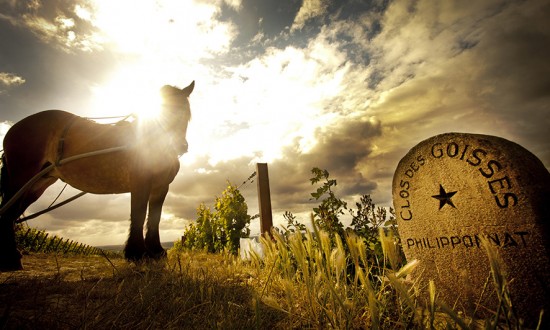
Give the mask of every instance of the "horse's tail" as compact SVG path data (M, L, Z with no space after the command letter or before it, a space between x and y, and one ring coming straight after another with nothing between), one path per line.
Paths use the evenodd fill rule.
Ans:
M5 191L7 184L8 177L7 170L6 161L6 157L5 153L2 153L0 161L0 197L1 201L0 202L0 206L5 205L3 204L8 201L5 200L6 195L6 191Z

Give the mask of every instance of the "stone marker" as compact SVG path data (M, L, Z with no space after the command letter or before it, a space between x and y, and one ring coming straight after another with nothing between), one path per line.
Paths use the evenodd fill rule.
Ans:
M480 240L484 236L496 248L503 262L503 268L507 274L514 305L529 325L535 323L541 309L545 308L545 320L550 316L550 174L539 159L519 145L498 137L474 134L448 133L429 138L411 149L399 163L393 178L393 200L402 244L407 260L419 259L419 264L413 276L420 279L425 289L430 278L435 282L439 299L448 305L471 314L478 303L477 315L483 317L491 315L489 311L496 311L496 299L488 259ZM483 287L489 283L482 297Z

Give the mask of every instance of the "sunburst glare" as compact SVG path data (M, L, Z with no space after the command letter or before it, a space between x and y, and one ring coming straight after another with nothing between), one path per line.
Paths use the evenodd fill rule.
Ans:
M131 114L135 114L142 119L152 119L159 115L161 107L160 85L142 81L137 78L135 74L119 74L104 85L93 87L93 101L92 113L89 114L90 117L101 117L124 116Z

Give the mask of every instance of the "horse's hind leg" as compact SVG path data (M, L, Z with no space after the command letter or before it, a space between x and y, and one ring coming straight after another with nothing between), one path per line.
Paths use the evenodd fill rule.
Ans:
M157 259L166 256L166 252L160 243L159 226L162 210L163 203L168 192L168 184L167 186L152 191L149 200L149 213L147 221L147 230L145 240L145 244L147 249L147 253L149 257Z
M135 180L132 182L131 193L131 221L129 237L124 250L125 259L132 261L140 261L146 254L146 249L143 234L143 230L147 209L147 204L149 197L151 184L149 180Z
M21 259L21 255L18 251L15 238L14 219L12 210L16 207L11 207L8 211L3 214L0 219L0 271L13 271L22 269Z
M58 179L50 177L46 177L39 180L10 207L5 213L0 216L0 271L10 271L22 269L21 260L21 255L17 248L15 237L15 230L14 226L15 222L31 204L35 202L43 193L47 187L54 183ZM2 180L2 187L4 194L2 203L5 204L26 182L32 178L32 176L28 177L28 180L14 180L18 171L9 171L9 175L5 171Z

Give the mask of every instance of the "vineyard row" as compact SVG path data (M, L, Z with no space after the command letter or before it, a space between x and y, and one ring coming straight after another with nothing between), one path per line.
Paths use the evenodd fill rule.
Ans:
M49 233L33 228L28 228L27 230L23 229L16 232L16 239L18 247L24 251L33 252L39 252L50 253L52 252L66 254L96 255L119 256L116 252L104 250L68 239L64 239L56 236L50 237Z

